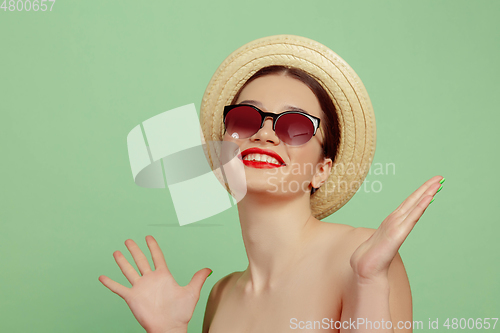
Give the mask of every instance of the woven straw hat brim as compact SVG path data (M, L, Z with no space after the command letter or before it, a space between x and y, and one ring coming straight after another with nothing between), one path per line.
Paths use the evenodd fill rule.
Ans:
M321 219L335 212L351 199L361 185L369 170L375 152L376 138L375 119L371 102L363 84L352 68L334 52L322 44L307 38L290 35L276 35L255 40L241 47L228 56L216 71L209 83L203 97L200 110L200 123L204 141L222 141L224 133L223 116L224 106L229 105L237 93L247 80L259 70L267 66L278 65L299 68L315 78L328 92L338 112L340 135L339 145L330 177L311 197L311 205L312 213L316 218ZM217 169L216 158L213 151L204 150L212 170ZM219 173L217 178L222 179Z

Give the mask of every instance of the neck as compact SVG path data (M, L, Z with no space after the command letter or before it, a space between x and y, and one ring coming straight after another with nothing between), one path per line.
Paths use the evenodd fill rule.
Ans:
M238 209L244 243L249 261L249 265L240 280L247 291L256 292L271 288L279 283L280 279L289 274L293 274L293 268L309 238L311 232L320 222L312 216L310 206L310 198L308 192L282 201L277 196L261 193L248 193L238 204Z

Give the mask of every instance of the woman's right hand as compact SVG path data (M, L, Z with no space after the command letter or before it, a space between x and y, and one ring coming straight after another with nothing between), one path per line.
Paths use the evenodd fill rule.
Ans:
M181 287L174 279L168 268L162 252L157 242L152 236L148 235L146 241L151 253L155 268L153 272L146 257L135 242L129 238L125 243L142 275L138 274L134 267L129 263L120 251L115 251L113 255L119 267L132 286L131 288L126 287L103 275L99 276L99 281L112 291L124 299L130 308L133 314L143 328L149 333L154 333L187 332L188 323L192 316L200 295L201 288L212 271L206 268L196 272L188 285Z

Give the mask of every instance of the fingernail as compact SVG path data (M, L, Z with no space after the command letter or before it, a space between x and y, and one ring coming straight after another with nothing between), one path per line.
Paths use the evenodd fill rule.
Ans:
M211 274L212 276L213 271L211 271L207 277L208 278Z
M430 202L429 204L433 202L435 200L434 196L433 198Z
M436 195L443 187L443 186L442 184L438 190L437 189Z
M443 184L445 182L445 178L443 176L443 179L438 183Z

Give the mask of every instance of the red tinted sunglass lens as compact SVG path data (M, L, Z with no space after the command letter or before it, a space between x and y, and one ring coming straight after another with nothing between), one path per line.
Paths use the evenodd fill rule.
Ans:
M232 137L241 139L250 137L254 134L260 129L261 121L261 117L258 111L249 106L239 106L232 109L227 113L225 120L225 124L226 130Z
M309 141L312 137L314 133L314 126L312 122L305 116L300 114L290 113L282 116L278 119L275 127L275 131L278 137L288 145L296 146L301 145Z

